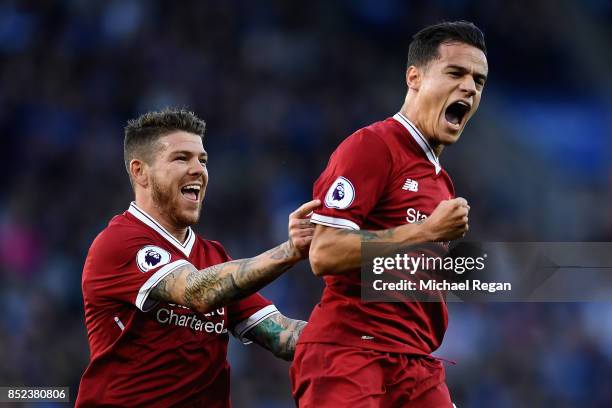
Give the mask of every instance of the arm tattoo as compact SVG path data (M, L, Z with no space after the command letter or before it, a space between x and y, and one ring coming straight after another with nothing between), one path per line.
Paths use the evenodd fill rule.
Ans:
M359 235L362 242L383 241L389 241L394 237L395 231L397 227L378 231L361 230L339 229L338 233L345 235Z
M169 274L156 285L152 289L149 296L153 299L160 301L172 301L172 290L174 287L180 274L186 270L189 265L185 265L178 268Z
M200 312L206 312L228 304L252 294L282 274L300 259L293 247L286 242L256 257L236 260L212 266L198 271L191 265L186 265L178 268L160 281L150 293L153 299L177 303L191 308Z
M270 253L270 257L275 260L281 260L290 258L295 255L296 250L291 240L286 242L266 252L266 253Z
M247 333L246 337L256 343L269 350L276 356L288 361L292 361L295 350L295 346L299 337L308 322L288 318L279 313L271 316L256 326Z
M229 303L239 297L240 289L237 285L234 278L231 273L226 273L226 267L228 270L231 264L239 264L239 269L243 267L238 260L226 263L215 265L200 271L194 269L187 274L186 279L186 286L183 294L185 305L197 309L200 303L218 305Z

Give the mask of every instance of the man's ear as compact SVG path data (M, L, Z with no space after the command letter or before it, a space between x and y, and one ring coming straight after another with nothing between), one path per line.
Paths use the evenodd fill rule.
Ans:
M130 174L134 184L146 188L148 185L148 174L149 168L145 162L141 160L137 159L132 159L129 166L130 170Z
M418 91L420 87L422 79L422 70L413 65L411 65L406 72L406 82L409 90Z

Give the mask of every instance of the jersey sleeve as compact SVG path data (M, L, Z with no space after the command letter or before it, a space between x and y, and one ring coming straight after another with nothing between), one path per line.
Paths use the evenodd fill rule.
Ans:
M342 142L330 158L326 168L314 184L313 193L313 199L320 199L323 205L314 211L310 221L317 224L340 228L358 230L383 193L391 171L392 158L388 147L382 139L375 133L366 129L361 129Z
M106 230L95 240L88 254L84 270L83 283L83 291L90 299L109 300L116 300L133 304L141 310L146 311L150 310L157 302L147 299L151 291L163 278L179 267L188 264L187 260L177 257L167 250L161 247L150 238L129 229Z
M249 331L269 317L279 312L275 305L270 301L258 293L254 294L232 304L228 306L228 317L229 327L233 335L242 342L247 345L250 341L244 337Z

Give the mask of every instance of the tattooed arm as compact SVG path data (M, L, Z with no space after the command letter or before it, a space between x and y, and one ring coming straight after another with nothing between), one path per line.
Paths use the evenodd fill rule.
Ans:
M288 318L279 313L269 317L249 331L245 337L252 341L269 350L276 356L285 360L289 361L293 360L296 343L307 322Z
M186 306L202 313L206 313L252 294L279 276L302 258L289 241L253 258L236 260L212 266L202 270L197 270L191 263L179 267L165 277L153 288L149 296L155 300L166 301Z
M427 219L420 223L407 224L388 229L376 231L342 229L317 225L315 229L309 256L311 267L316 276L341 274L349 270L360 268L361 261L361 242L376 242L408 245L439 241L449 241L464 236L468 229L468 217L469 207L466 200L462 198L457 198L452 200L445 200L441 202Z
M290 239L286 242L255 257L236 260L212 266L202 270L198 270L190 264L180 266L165 277L153 288L149 295L151 299L179 304L200 312L206 313L252 294L279 276L304 257L307 252L312 238L313 228L306 216L321 203L317 199L303 205L291 214L289 220L289 233Z

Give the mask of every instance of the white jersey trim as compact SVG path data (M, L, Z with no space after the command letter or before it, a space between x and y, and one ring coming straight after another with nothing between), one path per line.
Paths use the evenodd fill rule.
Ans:
M232 331L233 335L244 344L248 344L253 343L244 337L249 331L262 322L273 315L280 313L275 305L269 305L259 310L248 318L242 321L236 325Z
M405 127L408 132L419 145L426 155L429 161L434 165L436 173L437 174L441 171L441 166L438 158L435 154L432 148L427 140L413 123L401 113L398 113L393 116L393 118Z
M147 303L148 297L152 289L165 277L174 270L183 265L189 264L189 262L183 259L181 259L170 263L164 266L154 273L149 278L141 287L135 301L135 305L144 312L151 310L157 303L155 300Z
M356 230L360 230L360 228L357 224L352 221L340 218L336 218L313 213L310 219L312 223L323 225L336 228Z
M182 243L173 236L160 224L153 218L135 204L133 201L127 211L148 226L157 232L186 256L189 257L196 239L195 234L192 229L188 227L187 237L184 243Z

